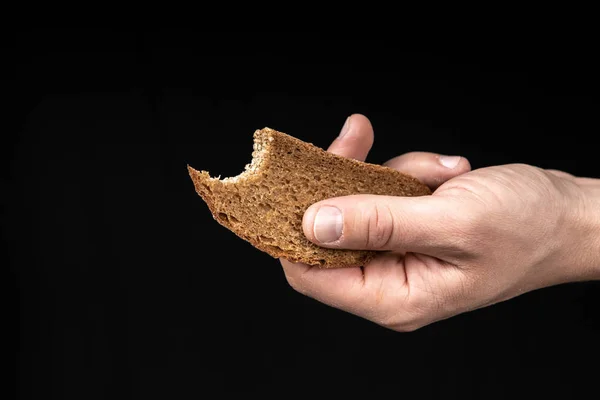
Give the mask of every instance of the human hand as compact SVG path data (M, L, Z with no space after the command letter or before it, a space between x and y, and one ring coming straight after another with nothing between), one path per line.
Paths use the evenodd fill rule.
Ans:
M526 292L562 283L600 278L600 182L596 179L576 178L566 173L520 164L492 167L471 171L468 161L461 157L449 158L430 153L417 152L404 154L389 161L386 165L417 177L436 191L429 197L403 197L357 195L328 199L312 205L304 215L303 226L306 237L320 246L332 248L383 250L382 254L362 268L323 269L281 260L286 278L294 289L321 302L359 316L396 331L411 331L436 321L512 298ZM353 115L327 151L364 161L373 143L373 132L370 122L363 115ZM338 222L332 212L340 212Z

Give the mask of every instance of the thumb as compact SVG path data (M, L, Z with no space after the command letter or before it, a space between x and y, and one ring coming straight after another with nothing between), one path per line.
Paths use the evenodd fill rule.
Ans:
M373 195L352 195L327 199L311 205L304 214L303 221L304 234L312 242L323 247L362 250L386 250L407 251L436 255L442 250L452 250L452 239L459 223L457 216L461 214L460 208L464 208L450 197L435 196L401 197Z

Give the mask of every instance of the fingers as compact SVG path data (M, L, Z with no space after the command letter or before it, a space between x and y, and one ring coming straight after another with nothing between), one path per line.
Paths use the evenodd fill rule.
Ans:
M354 114L347 118L338 137L331 144L327 151L344 157L351 158L361 161L365 160L373 144L374 138L374 134L372 126L368 118L360 114Z
M410 152L394 158L386 162L384 165L415 177L434 190L443 183L452 178L470 171L471 167L469 162L466 158L458 156L448 156L425 152Z
M286 278L292 288L302 294L310 297L325 304L350 312L356 311L359 304L364 293L363 274L362 270L358 268L324 269L303 264L297 263L292 263L284 259L280 259Z
M388 250L422 252L434 255L447 247L445 243L452 243L448 239L453 237L452 230L456 231L459 222L457 216L461 215L461 209L469 206L440 196L401 197L368 195L354 195L323 200L309 207L303 216L303 228L305 236L314 243L323 247L368 250Z
M460 285L460 279L456 279L456 270L443 271L441 261L423 256L417 258L411 253L405 257L390 252L381 254L364 267L364 273L360 268L322 269L302 264L295 264L283 259L281 261L286 278L291 287L298 292L325 304L353 314L394 330L401 331L411 331L439 318L439 313L445 308L438 306L442 300L441 295ZM436 276L439 271L439 286L423 281L426 276Z
M385 253L373 260L364 267L364 272L359 268L323 269L302 264L292 263L283 259L281 261L287 281L293 289L320 302L357 315L373 320L377 317L377 308L384 301L392 301L398 307L408 298L408 284L403 263L403 257L392 253Z

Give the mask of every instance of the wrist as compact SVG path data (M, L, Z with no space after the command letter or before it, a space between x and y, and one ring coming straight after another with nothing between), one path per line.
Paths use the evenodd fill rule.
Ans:
M571 258L575 269L575 275L571 281L600 280L600 180L585 179L585 183L579 185L581 194L578 199L578 204L572 208L573 212L572 222L574 227L574 234L569 242L574 244Z

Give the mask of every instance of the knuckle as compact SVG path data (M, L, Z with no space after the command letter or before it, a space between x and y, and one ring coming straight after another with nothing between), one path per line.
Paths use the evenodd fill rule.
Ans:
M411 323L403 324L397 328L397 331L405 333L415 332L422 327L424 325L413 322Z
M381 320L378 324L384 327L398 332L413 332L417 330L426 325L426 324L415 318L411 316L407 315L400 316L394 315L393 317Z
M404 302L394 312L378 316L377 321L380 325L389 329L400 332L412 332L430 324L439 319L441 315L447 315L445 297L428 288L416 288L416 294L406 298Z
M380 315L379 314L375 320L378 324L386 328L399 332L412 332L426 325L427 325L427 317L431 314L422 307L416 307L410 303L406 303L395 312Z
M394 233L394 218L392 213L388 206L379 204L375 204L374 206L368 208L364 217L366 227L364 243L366 248L373 249L383 249L389 246L392 241Z
M306 295L307 293L306 285L304 283L301 274L291 274L287 272L286 271L285 276L287 281L291 288L297 292L301 294Z

